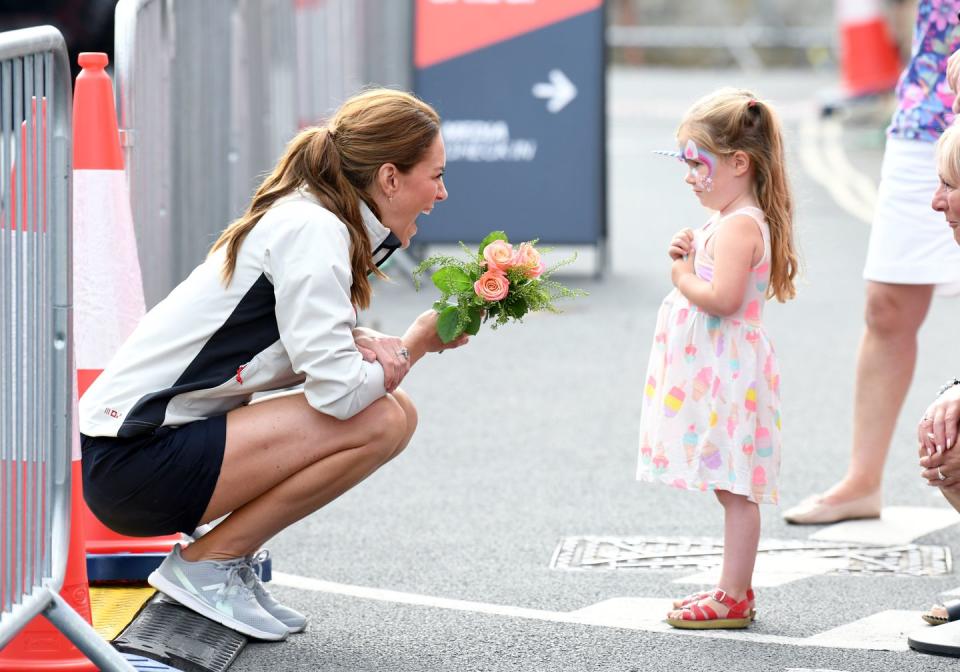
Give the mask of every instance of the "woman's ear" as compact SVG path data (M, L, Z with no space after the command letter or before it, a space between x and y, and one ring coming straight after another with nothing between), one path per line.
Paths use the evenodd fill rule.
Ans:
M732 164L735 176L741 176L747 173L750 168L750 158L748 154L741 150L737 150L732 157Z
M398 178L399 172L394 164L390 163L386 163L381 165L377 172L376 181L379 187L387 198L392 199L396 192L399 186L399 180Z

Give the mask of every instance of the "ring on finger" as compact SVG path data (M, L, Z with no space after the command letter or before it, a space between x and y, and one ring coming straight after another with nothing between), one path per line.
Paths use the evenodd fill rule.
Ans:
M945 480L949 477L948 476L944 474L939 466L938 466L936 470L938 479L941 481Z

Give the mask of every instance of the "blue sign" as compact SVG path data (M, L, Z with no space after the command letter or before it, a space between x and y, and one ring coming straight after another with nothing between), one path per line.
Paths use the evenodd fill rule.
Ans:
M415 38L416 94L436 108L442 117L447 160L446 184L451 196L420 224L417 243L479 242L489 231L503 229L514 243L536 238L545 244L598 244L605 236L605 152L604 19L601 0L484 0L418 0Z

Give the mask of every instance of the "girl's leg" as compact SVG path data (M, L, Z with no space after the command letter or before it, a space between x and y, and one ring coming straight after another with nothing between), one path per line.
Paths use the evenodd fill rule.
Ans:
M728 491L717 490L715 494L724 508L724 528L723 561L718 587L737 602L746 599L747 591L751 586L759 541L760 529L760 519L759 506L748 500L746 496L734 494ZM730 609L710 597L705 597L696 604L710 606L721 620L725 618ZM682 609L678 608L668 613L668 618L682 619Z
M716 496L724 508L724 529L723 562L718 587L738 601L745 598L747 589L751 587L760 534L760 517L759 506L742 495L738 495L727 491L717 491Z
M283 396L236 409L228 414L226 444L222 467L213 495L201 521L205 523L230 513L226 519L183 551L185 560L231 559L253 553L267 540L288 526L322 507L348 490L395 456L407 445L416 427L416 411L408 396L399 390L382 398L352 418L342 421L320 413L308 404L303 394Z

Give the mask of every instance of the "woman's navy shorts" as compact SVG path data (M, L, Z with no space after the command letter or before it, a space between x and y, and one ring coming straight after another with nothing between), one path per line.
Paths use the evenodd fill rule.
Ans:
M127 536L158 536L179 532L192 533L197 526L211 499L222 465L226 436L226 416L218 416L176 427L161 427L145 435L129 438L81 436L84 498L93 514L110 529Z

